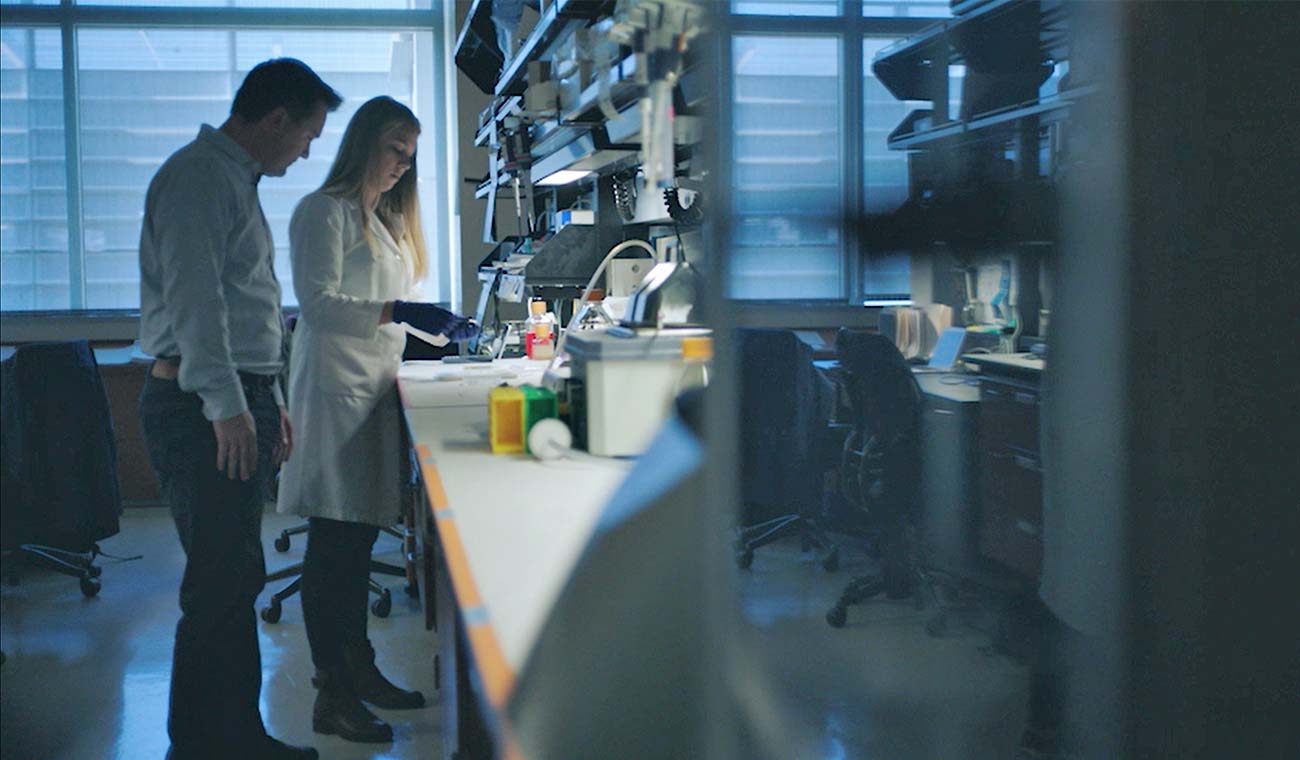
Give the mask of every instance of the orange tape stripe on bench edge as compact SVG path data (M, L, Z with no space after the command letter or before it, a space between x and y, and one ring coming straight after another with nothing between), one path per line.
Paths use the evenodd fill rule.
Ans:
M416 450L420 458L425 488L434 512L435 522L459 606L466 610L484 606L471 573L464 547L454 520L450 513L447 498L436 467L431 461L431 453L425 445L419 445ZM489 699L494 706L502 709L514 684L514 673L506 661L500 644L490 622L478 622L467 625L467 634Z
M432 460L431 452L425 444L418 444L416 448L419 460L424 487L431 506L435 514L440 511L448 509L448 500L437 469Z

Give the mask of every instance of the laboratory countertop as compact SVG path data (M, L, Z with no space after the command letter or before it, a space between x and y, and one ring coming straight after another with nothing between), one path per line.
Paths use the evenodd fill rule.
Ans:
M487 392L498 384L538 383L547 362L511 358L487 364L404 363L398 375L404 416L420 461L424 485L473 652L489 700L499 708L505 705L536 638L579 557L606 502L630 470L632 461L574 453L570 457L543 462L526 455L493 455L489 449Z
M914 376L923 394L942 398L961 403L977 403L979 399L978 375L972 373L927 371L922 367L914 370ZM836 371L839 365L838 360L815 360L813 365L824 373Z
M961 355L962 361L980 367L981 371L990 371L1022 376L1037 379L1046 366L1044 360L1035 354L1027 352L1019 353L973 353Z
M927 373L914 375L921 390L925 395L942 398L959 403L978 403L980 399L977 375L954 373Z

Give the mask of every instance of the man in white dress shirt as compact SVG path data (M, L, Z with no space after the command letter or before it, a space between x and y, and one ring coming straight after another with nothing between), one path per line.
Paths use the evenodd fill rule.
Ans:
M342 98L302 62L283 58L262 63L250 71L237 93L228 119L219 128L203 125L196 139L173 154L156 173L147 193L140 249L142 350L156 358L140 400L144 435L188 560L180 588L181 617L176 632L168 723L170 759L215 758L310 760L319 756L314 749L292 747L267 736L259 710L261 670L254 606L266 578L260 536L261 518L269 474L292 450L292 433L277 378L282 368L281 289L274 272L274 246L256 190L262 176L282 177L293 162L308 155L311 142L320 136L328 112L337 108Z

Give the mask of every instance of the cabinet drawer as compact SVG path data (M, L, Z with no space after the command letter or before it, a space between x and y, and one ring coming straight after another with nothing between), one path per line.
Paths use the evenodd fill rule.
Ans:
M984 440L983 449L993 452L1004 446L1010 446L1035 454L1039 451L1039 432L1038 428L1040 396L1038 390L1027 386L985 379L981 381L980 427Z
M1005 449L981 454L981 508L979 539L980 553L1033 579L1039 577L1042 557L1042 473L1039 461L1020 452Z

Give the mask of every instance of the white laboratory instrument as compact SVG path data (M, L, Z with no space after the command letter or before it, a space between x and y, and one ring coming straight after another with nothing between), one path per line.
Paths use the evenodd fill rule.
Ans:
M603 456L636 456L644 451L671 411L673 400L688 366L682 355L683 338L710 336L712 331L702 328L691 328L633 331L626 328L605 329L572 333L568 340L572 385L575 435L585 440L587 452Z

